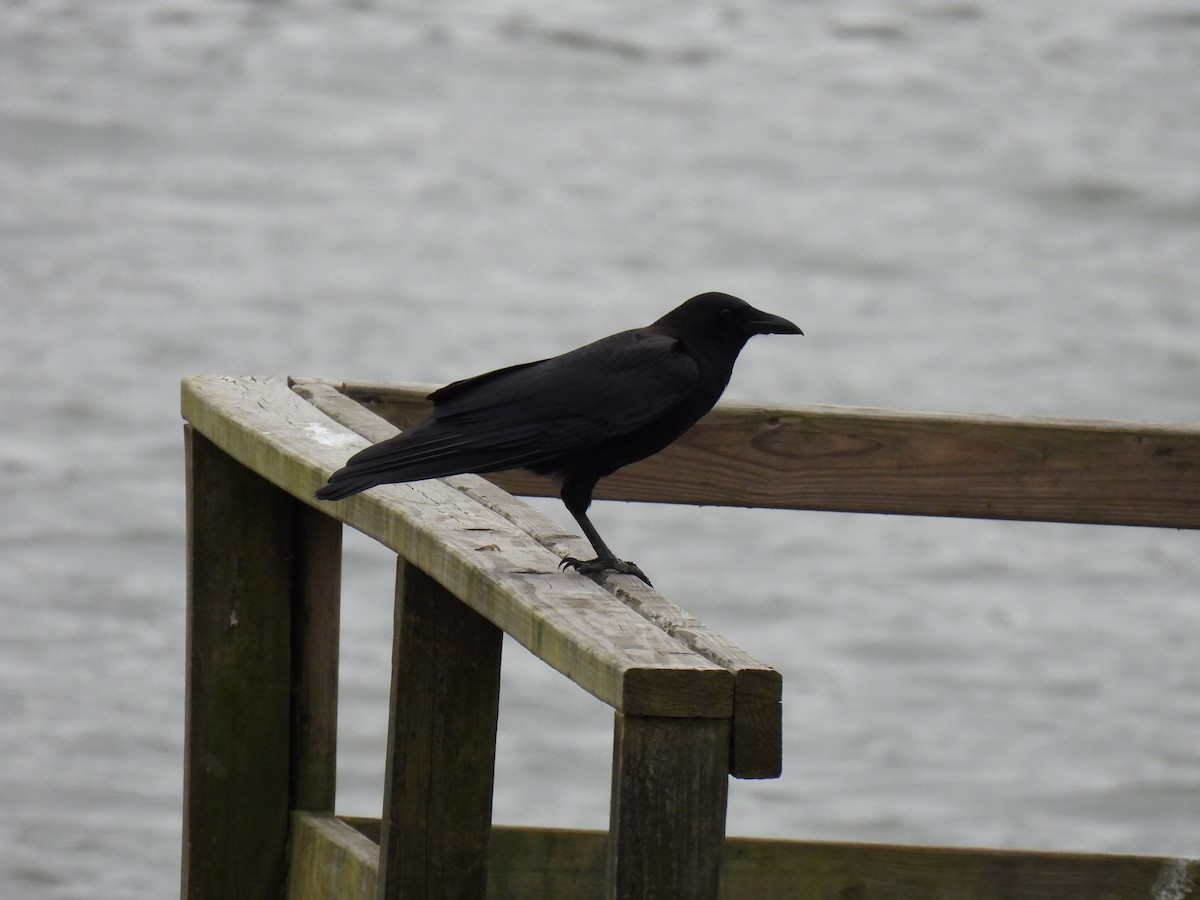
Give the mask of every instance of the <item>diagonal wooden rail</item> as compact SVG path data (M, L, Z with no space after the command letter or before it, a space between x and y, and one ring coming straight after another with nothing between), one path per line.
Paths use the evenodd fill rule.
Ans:
M603 587L662 631L734 675L730 773L737 778L773 778L781 774L781 679L778 672L755 659L637 579L605 577L598 580ZM588 555L590 548L578 535L564 533L558 524L488 481L475 476L446 477L443 482L514 524L559 558ZM291 383L296 392L334 420L375 443L394 436L398 429L328 381L292 378Z

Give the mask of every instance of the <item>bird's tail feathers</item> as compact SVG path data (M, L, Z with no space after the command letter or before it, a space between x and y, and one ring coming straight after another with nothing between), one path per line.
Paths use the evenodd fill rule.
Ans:
M413 429L394 438L368 447L351 457L343 468L334 473L327 484L317 491L316 498L326 500L342 499L381 484L410 482L467 473L486 473L521 467L541 461L545 451L525 445L499 447L465 437L460 434L429 434Z
M316 499L332 501L339 500L375 486L379 483L373 476L347 477L339 478L335 477L339 472L326 484L316 491L315 495Z

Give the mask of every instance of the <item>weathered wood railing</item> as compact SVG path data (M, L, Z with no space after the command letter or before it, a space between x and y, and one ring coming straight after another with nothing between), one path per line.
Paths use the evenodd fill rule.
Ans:
M724 840L727 776L774 777L780 769L780 677L629 576L594 582L556 569L560 557L588 549L502 490L471 476L375 490L335 505L312 503L312 493L365 439L380 440L423 414L428 387L249 378L189 378L182 387L188 451L189 613L183 893L188 900L289 896L293 898L506 897L718 897L807 897L1199 896L1197 863L1153 858ZM925 415L810 407L780 410L726 404L671 448L604 481L597 496L656 501L1200 528L1200 428ZM505 632L617 711L610 833L493 828L490 823L501 633ZM345 521L398 553L396 630L383 821L344 821L333 816L341 527ZM540 478L511 472L493 480L517 493L544 494L553 490Z

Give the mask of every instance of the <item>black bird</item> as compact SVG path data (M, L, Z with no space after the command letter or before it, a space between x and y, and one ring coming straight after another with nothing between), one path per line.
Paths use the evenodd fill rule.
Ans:
M585 574L607 571L633 574L650 583L638 567L615 557L586 516L598 479L667 447L713 407L729 381L736 358L748 339L757 334L803 334L790 320L757 310L739 298L711 291L694 297L646 327L621 332L552 358L511 366L447 385L428 396L434 405L432 416L396 436L358 452L316 492L317 499L337 500L381 484L521 468L558 478L561 498L598 554L593 560L564 559L563 565Z

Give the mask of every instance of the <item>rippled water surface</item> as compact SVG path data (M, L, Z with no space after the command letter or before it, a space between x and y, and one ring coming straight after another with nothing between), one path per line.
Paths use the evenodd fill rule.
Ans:
M299 374L439 382L561 350L652 318L699 290L723 289L800 323L806 338L758 338L743 355L730 396L769 401L1200 423L1200 18L1190 4L1163 1L1031 2L586 3L0 2L0 294L4 310L0 454L0 884L26 898L159 898L177 891L181 780L184 590L182 455L177 385L182 374ZM732 784L730 832L740 834L1200 855L1200 555L1192 532L599 504L594 517L617 550L636 557L664 593L785 675L785 777ZM604 827L611 714L515 646L507 647L495 809L497 821ZM391 561L364 540L348 540L339 800L344 813L377 813L389 653Z

